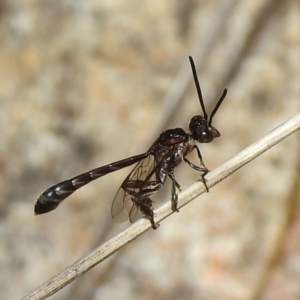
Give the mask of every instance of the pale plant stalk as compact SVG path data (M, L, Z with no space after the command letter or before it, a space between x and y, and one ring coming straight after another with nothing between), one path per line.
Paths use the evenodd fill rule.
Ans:
M86 272L93 267L100 263L122 247L138 237L140 235L151 228L150 222L146 219L142 219L131 226L107 242L101 245L89 254L68 267L63 271L40 286L21 300L38 300L47 298L58 291L78 277ZM300 128L300 113L299 113L266 135L214 170L207 174L206 178L208 188L212 187L266 151L296 131ZM178 208L182 207L200 195L205 192L205 186L200 182L196 182L183 192L179 194L178 203ZM156 210L155 215L155 221L158 223L172 214L170 203L167 203ZM158 230L164 230L162 228Z

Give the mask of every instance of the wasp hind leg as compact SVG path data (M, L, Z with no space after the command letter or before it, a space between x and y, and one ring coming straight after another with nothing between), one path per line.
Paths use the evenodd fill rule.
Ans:
M154 220L154 215L152 201L149 197L145 197L147 198L138 198L134 200L133 200L135 204L143 215L144 215L144 218L148 219L150 222L153 229L155 230L159 227L159 223L156 223Z

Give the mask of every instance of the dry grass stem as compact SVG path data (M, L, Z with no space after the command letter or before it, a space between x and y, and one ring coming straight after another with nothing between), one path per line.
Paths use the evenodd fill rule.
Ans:
M107 242L100 246L83 258L73 264L26 296L21 300L37 300L44 299L55 293L84 273L110 256L122 247L133 240L146 231L151 228L149 220L142 219L131 226ZM208 187L212 187L269 149L296 131L300 128L300 113L299 113L272 131L262 138L245 149L228 161L208 174L206 178ZM205 188L201 182L195 183L179 195L178 204L179 208L183 206L205 192ZM168 202L157 210L155 216L156 222L160 222L173 213Z

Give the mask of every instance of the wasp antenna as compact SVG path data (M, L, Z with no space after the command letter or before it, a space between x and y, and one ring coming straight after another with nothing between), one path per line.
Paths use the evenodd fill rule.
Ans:
M199 83L197 74L194 62L192 57L190 55L189 58L191 66L194 79L194 80L196 87L200 104L203 112L204 117L207 121L208 117L208 116L206 112L202 95L200 85Z
M213 110L210 116L208 124L209 124L209 126L211 125L213 116L214 116L217 111L225 98L227 93L227 89L225 88L222 94Z

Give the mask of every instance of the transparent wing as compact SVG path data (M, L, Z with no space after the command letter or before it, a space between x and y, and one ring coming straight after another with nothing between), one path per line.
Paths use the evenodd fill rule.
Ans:
M145 190L153 188L157 185L158 180L157 175L157 171L161 164L163 158L158 159L153 155L149 153L149 156L139 162L125 179L117 193L113 201L111 212L112 217L115 222L123 222L129 218L130 222L132 223L144 216L143 214L133 200L135 198Z

